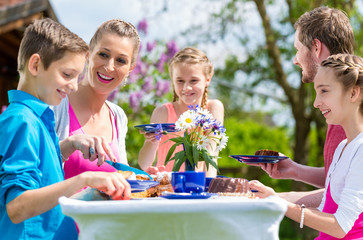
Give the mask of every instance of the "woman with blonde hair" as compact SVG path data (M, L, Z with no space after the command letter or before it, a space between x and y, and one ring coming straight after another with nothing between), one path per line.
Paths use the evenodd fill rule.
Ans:
M61 104L54 109L56 117L56 130L61 141L60 144L64 164L65 178L69 178L85 171L100 171L113 172L117 170L110 165L103 163L105 159L127 164L125 144L125 139L127 131L127 118L123 110L115 104L107 100L108 96L116 89L119 89L126 81L127 77L135 66L140 43L139 35L136 29L132 24L119 19L113 19L103 23L97 30L90 42L90 51L86 62L87 68L84 76L79 82L78 87L78 91L71 94Z

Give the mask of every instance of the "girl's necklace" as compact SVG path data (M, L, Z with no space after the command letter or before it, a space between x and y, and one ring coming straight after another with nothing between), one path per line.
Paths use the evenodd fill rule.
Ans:
M331 178L332 173L334 173L336 169L336 167L342 156L348 144L349 143L346 143L342 150L338 159L335 163L333 167L332 171L330 171L329 175L327 180L328 180L329 183Z

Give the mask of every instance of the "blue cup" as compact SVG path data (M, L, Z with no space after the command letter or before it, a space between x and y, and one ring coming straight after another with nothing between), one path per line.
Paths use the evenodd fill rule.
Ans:
M201 193L204 191L205 187L206 178L205 177L205 172L186 171L184 172L172 172L171 177L171 183L173 187L174 192L179 193Z
M205 190L203 191L208 192L210 183L212 180L213 179L215 178L212 177L206 177Z

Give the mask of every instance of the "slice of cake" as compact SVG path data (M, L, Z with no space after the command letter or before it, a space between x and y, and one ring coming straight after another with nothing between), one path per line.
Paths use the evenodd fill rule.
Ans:
M255 152L255 155L259 155L270 156L279 156L279 152L271 150L263 149L264 150L259 150Z
M160 183L158 186L155 186L155 193L151 196L159 197L157 196L161 196L162 192L166 191L169 192L174 192L171 183L171 172L158 172L154 177L154 181L156 181Z

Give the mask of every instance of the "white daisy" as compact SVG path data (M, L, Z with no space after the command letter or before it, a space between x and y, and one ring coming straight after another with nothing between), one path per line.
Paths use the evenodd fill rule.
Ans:
M224 134L222 134L220 140L219 144L217 146L217 150L220 151L224 148L226 147L228 140L228 136L227 136Z
M197 149L200 150L204 149L208 146L209 142L209 139L205 136L202 135L200 139L198 139L197 144Z
M198 115L200 115L204 116L205 119L210 119L211 121L215 120L213 118L213 116L207 109L199 108L197 110Z
M189 110L185 112L179 117L179 118L175 124L176 124L176 128L180 131L189 129L193 128L196 124L195 118L196 120L196 115L194 111Z

